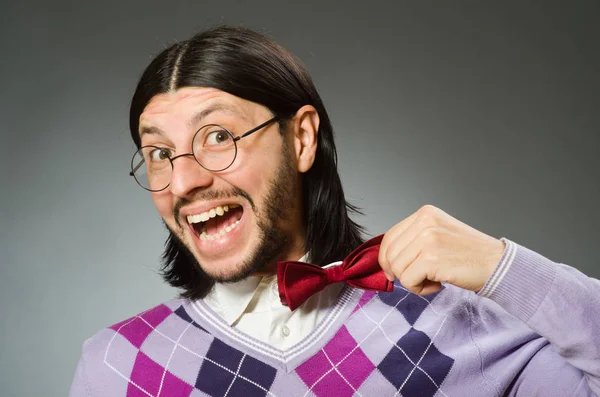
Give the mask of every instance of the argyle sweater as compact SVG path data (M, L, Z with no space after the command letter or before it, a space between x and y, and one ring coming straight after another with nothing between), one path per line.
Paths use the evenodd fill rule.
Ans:
M393 292L377 293L345 287L327 315L307 337L286 351L276 349L229 326L202 301L172 300L103 330L85 342L71 390L71 396L101 397L260 396L280 397L309 396L420 397L443 396L541 396L545 397L600 396L600 281L586 276L569 266L553 262L505 238L507 247L493 275L478 294L447 285L438 293L422 297L411 293L396 282Z

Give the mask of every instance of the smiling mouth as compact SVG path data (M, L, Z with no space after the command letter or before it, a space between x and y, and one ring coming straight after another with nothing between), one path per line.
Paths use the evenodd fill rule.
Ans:
M192 227L197 237L201 240L216 240L226 235L237 227L243 214L243 207L237 204L229 204L231 205L218 206L200 214L188 215L187 220Z

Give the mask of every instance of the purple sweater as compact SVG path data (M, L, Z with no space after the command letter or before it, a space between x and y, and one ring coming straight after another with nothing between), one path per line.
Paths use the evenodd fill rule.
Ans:
M325 318L305 339L286 351L278 350L229 326L202 301L173 300L103 330L85 342L70 393L72 397L159 396L163 397L196 396L332 396L336 397L353 396L423 396L541 396L545 397L600 396L600 281L588 277L571 267L553 262L506 239L507 247L492 277L478 294L447 285L438 293L423 297L410 293L399 284L390 293L373 293L345 287Z

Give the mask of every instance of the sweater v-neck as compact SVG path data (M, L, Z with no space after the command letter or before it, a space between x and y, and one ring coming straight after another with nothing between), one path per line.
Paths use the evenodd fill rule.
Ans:
M188 301L185 305L186 310L193 319L215 337L241 351L289 373L306 360L315 354L327 344L340 329L351 315L364 291L345 286L326 315L306 337L286 350L280 350L245 333L231 326L202 300L192 302Z

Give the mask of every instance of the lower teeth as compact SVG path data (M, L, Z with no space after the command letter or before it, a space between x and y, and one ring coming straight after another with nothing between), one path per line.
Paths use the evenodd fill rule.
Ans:
M211 235L207 234L205 230L199 236L201 240L214 240L219 238L223 236L232 230L238 225L240 221L238 219L236 222L222 229L220 233L215 234Z

